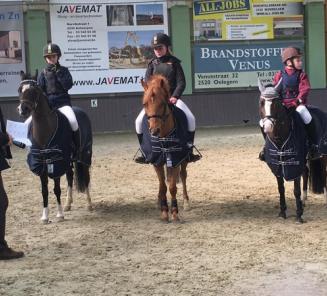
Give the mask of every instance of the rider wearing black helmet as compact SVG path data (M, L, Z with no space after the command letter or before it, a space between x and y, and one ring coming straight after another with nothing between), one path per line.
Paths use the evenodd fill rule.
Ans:
M170 48L171 46L171 41L168 35L161 33L157 33L152 37L151 45L154 51L155 58L151 60L146 71L145 77L145 81L147 81L155 74L160 74L166 77L169 83L170 89L170 95L169 102L176 105L179 108L184 111L187 118L189 135L188 140L190 147L193 147L195 128L195 117L186 105L180 98L181 97L186 85L184 73L179 59L172 55ZM142 127L142 121L145 114L144 109L142 109L135 122L136 130L140 144L142 143L143 134ZM188 161L193 162L199 160L201 156L191 153ZM146 163L144 156L138 157L134 160L139 163Z
M59 45L52 43L48 43L43 49L43 56L47 64L46 66L40 74L38 78L38 85L42 88L44 92L47 96L51 108L57 109L66 116L71 126L73 133L73 140L76 150L77 156L79 155L80 141L79 128L77 120L74 112L71 106L71 99L67 91L72 88L73 84L73 80L68 68L60 65L59 60L62 54Z

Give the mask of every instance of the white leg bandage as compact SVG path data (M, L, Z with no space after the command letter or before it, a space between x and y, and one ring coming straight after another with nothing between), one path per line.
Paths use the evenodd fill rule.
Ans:
M72 129L72 131L77 131L79 127L78 128L78 123L76 117L72 108L73 107L68 106L64 106L57 109L61 112L61 113L65 115L69 122Z
M301 105L299 105L296 109L296 113L297 111L300 115L302 119L305 124L309 124L311 122L312 118L311 114L310 113L306 107L307 106Z
M196 124L195 122L195 118L192 112L191 111L184 102L180 99L178 99L176 105L179 108L184 112L187 118L188 124L188 131L193 132L195 131Z
M136 132L137 134L141 134L143 133L142 128L142 124L143 118L145 114L145 112L143 108L137 117L135 121L135 126Z

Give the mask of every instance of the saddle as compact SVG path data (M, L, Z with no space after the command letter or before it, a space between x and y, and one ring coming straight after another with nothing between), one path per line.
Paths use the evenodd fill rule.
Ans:
M188 135L187 120L186 116L182 110L173 105L170 105L175 121L175 126L171 132L167 136L163 138L151 135L148 128L148 120L146 114L144 117L142 122L143 138L141 146L141 151L145 157L146 161L156 166L161 166L159 165L165 164L169 167L175 167L179 166L182 162L188 158L191 152L191 148L187 145Z

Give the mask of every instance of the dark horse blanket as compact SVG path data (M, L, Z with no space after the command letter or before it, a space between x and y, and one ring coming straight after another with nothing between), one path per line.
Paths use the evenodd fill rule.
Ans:
M44 173L47 173L50 178L56 178L65 174L71 163L73 149L72 138L72 131L69 123L66 117L60 112L56 110L57 120L57 127L53 136L45 149L41 149L37 144L31 135L32 123L29 128L29 139L33 142L27 157L27 162L31 171L35 174L39 176ZM80 108L74 107L73 109L77 119L81 136L81 162L89 166L91 165L92 149L92 134L90 121L86 114Z
M271 139L267 135L265 146L265 158L268 165L275 176L282 177L287 181L293 180L301 176L306 164L306 158L308 150L308 141L303 121L297 112L291 112L292 127L289 136L280 148L276 146ZM310 113L315 121L317 135L316 137L319 148L319 152L323 155L327 154L327 140L326 129L327 119L326 114L317 108L313 107L308 107Z
M141 149L147 161L152 164L156 166L161 165L165 163L168 167L175 167L179 165L187 158L188 158L191 151L187 144L188 135L187 120L186 116L182 110L174 106L170 106L175 120L175 126L173 130L164 138L152 136L149 131L148 126L148 120L146 115L144 116L142 124L143 136L143 140L141 145Z

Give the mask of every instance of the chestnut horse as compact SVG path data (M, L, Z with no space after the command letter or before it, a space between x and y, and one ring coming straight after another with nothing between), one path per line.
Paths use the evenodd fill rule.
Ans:
M161 138L166 138L175 127L175 118L171 108L168 103L169 95L169 85L167 79L161 75L153 75L151 79L147 83L142 80L142 85L144 89L143 104L148 123L148 129L151 136ZM169 191L171 195L171 220L175 222L179 221L178 210L178 206L176 197L177 191L177 179L181 178L183 189L183 196L184 208L186 211L190 207L186 184L187 174L187 160L183 160L177 167L167 167L167 182L169 187ZM169 221L169 213L166 192L167 194L167 186L165 180L165 169L164 171L165 162L154 166L159 182L158 200L161 208L161 217L162 221L167 222Z
M41 220L44 224L49 223L48 194L48 178L51 173L49 170L49 163L56 163L57 160L63 159L63 154L61 150L60 155L51 159L46 152L58 150L48 146L56 134L64 135L65 131L59 128L59 115L49 107L48 99L37 84L36 80L37 74L33 77L21 71L21 77L22 81L18 90L19 94L20 103L18 107L19 114L24 117L32 116L32 121L31 136L38 148L35 153L37 160L37 164L42 168L35 174L39 175L42 187L43 207L43 212ZM74 174L77 191L87 193L88 210L92 210L92 205L89 191L90 175L90 163L92 155L92 133L90 121L84 111L78 108L73 108L80 126L81 136L81 153L83 161L77 161L72 159L72 154L68 155L67 162L63 165L62 174L66 174L68 184L67 193L67 201L65 211L71 210L73 178ZM59 221L64 220L64 215L61 200L60 176L53 177L54 181L54 190L57 200L58 211L56 216ZM65 139L64 147L71 147L72 138ZM29 157L32 153L33 149L30 150ZM65 125L69 125L67 119ZM64 151L71 151L69 148ZM48 170L44 169L48 166ZM69 126L67 127L71 131Z

